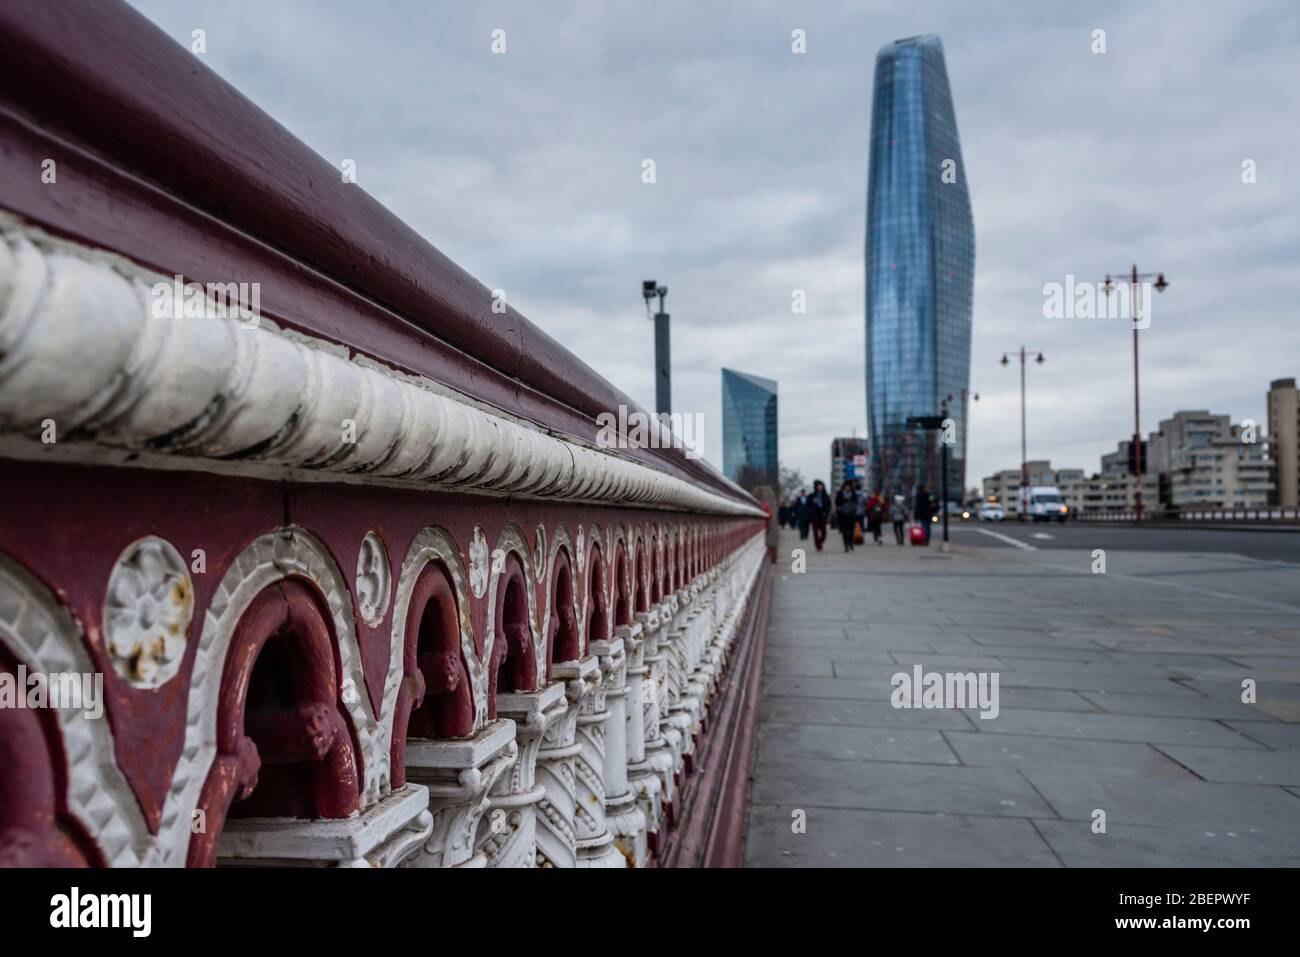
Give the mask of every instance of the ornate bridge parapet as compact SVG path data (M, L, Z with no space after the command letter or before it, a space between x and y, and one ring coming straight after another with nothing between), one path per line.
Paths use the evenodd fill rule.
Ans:
M0 683L23 688L32 706L0 708L0 865L481 867L735 863L752 707L767 601L763 511L749 495L682 450L600 433L596 416L635 404L390 214L122 2L84 2L72 18L37 0L9 0L0 18L0 464ZM703 768L686 760L701 746L727 758Z

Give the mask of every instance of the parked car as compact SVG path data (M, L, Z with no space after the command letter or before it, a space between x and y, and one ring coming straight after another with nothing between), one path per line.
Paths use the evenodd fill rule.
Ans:
M978 517L980 521L1005 521L1005 513L1002 507L996 503L985 502L980 505L978 513Z

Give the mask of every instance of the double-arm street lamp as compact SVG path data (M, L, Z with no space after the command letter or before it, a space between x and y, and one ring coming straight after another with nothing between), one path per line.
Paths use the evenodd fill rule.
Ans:
M1022 451L1021 490L1018 494L1017 503L1017 511L1018 519L1022 521L1026 520L1028 488L1028 478L1026 444L1026 371L1027 351L1023 344L1019 350L1021 407L1021 441ZM1040 365L1046 362L1042 352L1038 352L1035 362ZM1007 367L1011 361L1005 352L1001 360L1001 365Z
M1154 288L1161 293L1169 285L1162 273L1140 273L1134 264L1130 274L1130 307L1133 337L1134 417L1133 452L1132 457L1135 480L1134 518L1136 526L1142 523L1142 486L1144 467L1144 450L1141 442L1139 375L1139 324L1138 319L1139 287L1140 281L1155 277ZM1108 273L1102 288L1108 298L1116 286Z

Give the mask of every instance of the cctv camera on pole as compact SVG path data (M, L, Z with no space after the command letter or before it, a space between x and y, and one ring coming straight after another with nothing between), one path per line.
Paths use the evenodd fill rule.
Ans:
M671 410L670 338L669 316L664 310L664 300L668 291L666 286L660 286L653 280L645 280L643 284L643 296L649 316L652 301L657 295L659 302L659 309L652 317L655 324L655 385L656 413L668 414Z

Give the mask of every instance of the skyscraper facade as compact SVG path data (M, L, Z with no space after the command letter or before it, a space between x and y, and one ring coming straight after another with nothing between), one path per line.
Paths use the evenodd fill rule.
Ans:
M949 497L959 500L964 488L974 260L974 228L964 167L941 40L935 35L923 35L895 41L878 52L875 72L869 168L866 249L866 378L872 486L880 490L909 493L919 483L938 494L940 435L907 428L908 416L937 416L949 394L948 415L956 424L956 440L949 447Z
M723 368L722 374L723 446L723 470L728 478L747 489L767 484L776 492L779 488L778 474L777 413L777 381Z

